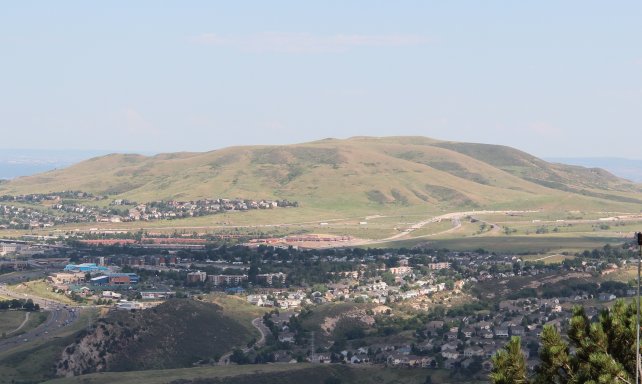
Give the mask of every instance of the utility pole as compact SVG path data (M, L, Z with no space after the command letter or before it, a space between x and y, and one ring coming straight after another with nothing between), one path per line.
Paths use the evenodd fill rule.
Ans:
M637 305L638 313L636 325L637 325L636 333L635 352L635 384L640 384L640 270L642 267L642 232L638 232L634 235L637 238L639 251L638 256L638 288Z

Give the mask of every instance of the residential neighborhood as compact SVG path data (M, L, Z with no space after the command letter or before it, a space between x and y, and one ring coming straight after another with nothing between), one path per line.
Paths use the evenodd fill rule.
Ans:
M217 198L187 201L163 200L141 203L124 199L114 199L106 205L102 202L110 199L106 196L95 196L91 193L76 191L65 191L49 194L9 195L0 196L0 229L19 229L46 228L69 223L115 223L136 221L167 220L208 215L232 211L245 211L259 209L270 209L288 207L298 207L298 203L294 201L282 200L262 200Z

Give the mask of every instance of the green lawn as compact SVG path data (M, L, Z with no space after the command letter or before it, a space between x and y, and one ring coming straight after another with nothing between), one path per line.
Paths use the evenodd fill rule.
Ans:
M75 304L75 302L63 294L59 294L52 291L52 288L48 284L41 280L31 281L25 283L21 283L10 287L11 290L17 293L19 293L36 296L44 299L59 302L65 304Z

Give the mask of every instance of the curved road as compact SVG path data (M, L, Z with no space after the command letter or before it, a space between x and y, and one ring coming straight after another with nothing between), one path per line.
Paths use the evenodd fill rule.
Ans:
M431 223L438 222L442 220L451 220L453 224L453 227L441 232L413 237L413 239L433 236L454 231L461 227L461 217L483 214L527 213L538 212L536 211L502 210L504 211L475 211L453 212L431 218L417 223L399 233L384 239L368 241L366 241L362 244L372 244L383 243L395 240L399 240L409 236L414 231L420 229L426 225Z
M56 334L63 330L67 326L71 324L78 319L78 314L77 310L70 308L60 308L55 310L50 311L47 320L37 327L25 333L12 337L0 340L0 352L5 351L17 346L33 340L46 340L54 338Z
M261 336L259 340L250 347L246 347L241 349L244 353L246 353L256 346L256 347L260 347L264 345L266 340L267 335L271 331L264 325L262 321L262 317L259 317L252 320L252 324L259 332ZM234 351L230 351L219 358L218 365L227 365L230 363L229 360Z
M29 295L19 294L9 290L4 285L0 285L0 295L8 297L20 299L31 298L36 303L40 305L42 309L50 311L46 321L37 327L22 334L4 339L0 339L0 352L4 351L33 340L45 340L53 338L67 326L78 320L79 316L79 309L70 307L53 301L43 299Z

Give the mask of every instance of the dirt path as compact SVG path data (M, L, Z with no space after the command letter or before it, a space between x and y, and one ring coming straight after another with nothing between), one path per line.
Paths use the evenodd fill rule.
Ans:
M555 254L546 256L536 259L528 260L529 261L535 262L538 261L542 261L549 258L554 257L562 256L564 255Z
M18 331L24 327L28 321L30 316L30 312L26 312L24 321L15 329L9 332L7 332L7 336L8 335L12 334Z

